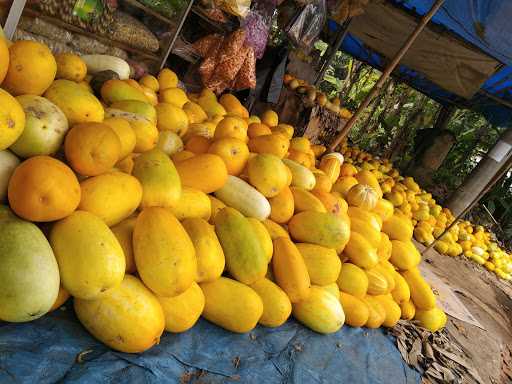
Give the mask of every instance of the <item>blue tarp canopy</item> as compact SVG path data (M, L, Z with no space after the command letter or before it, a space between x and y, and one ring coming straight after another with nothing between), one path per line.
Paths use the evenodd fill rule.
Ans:
M509 126L512 120L512 109L495 99L498 98L512 104L512 21L512 0L446 0L396 70L393 75L435 100L444 105L454 104L480 111L491 123L502 126ZM378 69L382 69L411 32L414 25L433 6L434 0L377 0L370 2L366 13L353 19L348 35L342 43L342 50ZM408 18L411 24L402 29L396 24L399 20L401 26ZM331 20L330 25L331 29L339 28ZM438 58L437 69L433 65ZM432 59L431 67L427 64ZM458 85L462 91L458 92ZM390 10L387 14L384 9Z

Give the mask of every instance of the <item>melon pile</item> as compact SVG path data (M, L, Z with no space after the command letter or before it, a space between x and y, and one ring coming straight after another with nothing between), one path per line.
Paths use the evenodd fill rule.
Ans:
M512 255L498 245L492 233L488 231L481 225L475 225L466 220L459 220L450 228L448 227L456 220L450 210L439 205L431 195L424 190L410 177L402 177L392 166L388 161L375 158L356 147L348 147L345 143L341 151L345 157L345 167L351 170L345 171L346 177L358 170L367 170L373 173L378 180L385 197L394 207L395 211L407 216L414 226L414 238L419 242L425 245L430 245L437 239L433 247L441 254L453 257L464 256L494 273L500 278L506 280L512 280ZM351 178L347 178L345 182L352 182L356 182ZM445 234L445 228L449 228Z
M15 322L32 321L61 306L70 296L79 321L93 336L115 350L139 353L158 343L163 331L183 332L193 327L200 316L232 332L248 332L258 324L277 328L291 316L318 333L336 333L344 324L355 327L391 327L400 319L417 319L422 326L434 332L444 326L447 317L436 305L434 294L417 269L421 257L412 242L413 223L404 210L385 199L376 172L346 164L341 153L324 154L326 148L311 144L306 138L293 137L294 127L280 122L276 112L268 111L261 116L251 116L234 95L226 94L218 98L207 89L196 95L181 90L175 73L166 68L155 77L147 74L137 82L131 79L105 81L96 95L92 92L86 64L76 55L54 56L42 43L19 41L0 52L0 86L0 197L8 204L0 207L0 320Z

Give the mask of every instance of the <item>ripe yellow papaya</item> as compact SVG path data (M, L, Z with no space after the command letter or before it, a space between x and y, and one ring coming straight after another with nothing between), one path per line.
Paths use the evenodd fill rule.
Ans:
M340 301L345 314L345 323L353 327L362 327L367 323L369 315L369 310L367 304L362 300L358 298L347 293L341 292L340 295Z
M301 301L292 304L292 311L293 315L296 319L307 327L318 333L327 334L336 332L342 327L345 321L345 315L339 300L336 299L332 294L321 288L316 286L309 287L309 293L306 298Z
M192 188L198 189L206 193L212 193L223 187L227 180L228 176L227 168L222 158L216 155L207 153L209 154L200 154L176 163L176 167L183 185Z
M294 212L296 213L306 211L327 212L323 204L315 195L308 191L304 189L296 187L290 187L293 196L294 206Z
M386 314L384 320L382 324L385 327L391 327L395 326L400 319L401 315L401 310L399 305L388 295L380 295L373 298L379 302L384 309Z
M197 265L194 246L187 233L175 216L167 209L159 207L145 208L138 216L133 233L133 244L134 256L138 272L144 284L159 296L170 297L178 295L188 289L196 276Z
M377 249L377 253L379 258L379 261L388 261L391 256L392 248L392 244L387 234L383 232L381 232L381 240Z
M199 318L204 308L205 302L204 294L199 286L195 281L189 288L179 295L172 297L166 297L156 296L163 310L165 321L165 331L176 333L184 332L193 327Z
M243 333L251 331L256 325L263 313L263 301L253 289L235 280L224 277L209 282L200 283L205 299L205 305L202 315L211 322L219 326L232 332Z
M382 231L388 235L391 240L395 240L408 241L412 239L413 233L413 227L410 221L407 217L395 213L387 220L383 222Z
M274 155L270 154L258 154L249 159L247 166L250 185L252 185L267 198L275 197L287 186L288 174L285 166L281 159Z
M292 311L292 306L290 300L285 292L276 284L267 278L263 278L250 285L250 286L260 297L263 303L263 312L259 322L261 324L268 327L278 327L287 321Z
M325 290L330 293L339 300L340 298L340 291L338 286L336 282L326 285L320 286L319 287Z
M254 218L247 218L253 229L254 233L262 248L267 259L267 263L270 263L273 253L273 246L272 239L269 233L266 228L262 223L262 222Z
M122 248L113 233L101 219L93 214L85 211L75 211L69 216L59 221L53 225L50 235L50 242L59 266L61 283L66 290L76 298L87 300L96 299L115 287L119 286L123 280L126 266Z
M106 292L98 298L90 300L79 299L75 297L74 302L75 313L82 324L93 336L111 348L125 353L140 353L159 343L160 337L164 330L165 324L164 314L161 306L154 294L137 278L127 274L120 285Z
M381 240L381 232L377 230L367 222L354 218L350 218L351 230L352 232L356 232L363 236L370 244L373 247L377 249L379 247Z
M225 262L224 253L216 234L213 226L201 218L189 218L182 221L182 224L194 245L197 263L197 269L195 281L200 282L212 281L220 277L225 268Z
M356 232L350 232L350 238L346 246L343 251L346 256L348 256L352 263L362 268L368 269L372 268L378 264L378 258L376 250L366 239L364 236Z
M136 267L133 254L133 229L134 229L137 216L136 215L132 215L111 228L112 232L116 237L123 250L126 265L125 272L133 274L136 270Z
M263 248L257 238L252 225L241 213L231 207L226 207L219 212L215 218L215 230L224 251L227 269L234 278L245 284L251 284L264 277L267 271L267 257Z
M337 282L340 291L344 292L361 299L366 296L369 284L368 277L364 270L353 264L349 263L343 263L340 273L338 277Z
M347 213L348 205L346 201L340 196L334 193L327 192L315 189L311 193L321 201L325 208L327 212L331 213L338 216L342 216Z
M197 189L188 187L182 187L181 195L176 204L172 207L170 207L171 212L175 215L178 220L183 220L189 218L201 218L207 220L210 218L211 212L211 201L207 194Z
M137 208L141 202L143 191L140 182L134 177L128 174L120 172L110 172L100 175L88 178L80 183L81 191L81 200L78 209L90 212L101 218L109 226L115 225L131 215Z
M142 192L141 208L152 207L171 207L176 206L181 196L182 188L180 177L173 163L167 155L159 149L155 148L138 156L135 160L132 174L138 179L142 186L143 194Z
M306 264L311 283L321 286L327 285L336 282L341 269L341 262L335 250L331 248L328 248L314 244L302 243L297 243L296 245Z
M286 292L292 303L295 303L305 299L309 295L310 279L304 259L294 243L290 239L283 237L279 237L273 241L274 247L274 252L272 260L272 268L276 283Z
M412 300L407 300L409 301L405 301L400 304L401 312L401 319L406 320L411 320L415 317L416 309Z
M362 299L366 304L369 310L369 314L368 319L365 325L365 327L373 329L378 328L382 325L385 320L386 316L386 312L380 302L376 300L374 296L367 296Z
M392 249L391 256L389 260L394 266L403 271L411 269L415 267L419 264L421 260L421 256L419 252L411 240L407 241L392 240Z
M268 199L271 207L270 219L278 223L287 223L291 218L293 216L295 207L294 198L290 188L287 186L281 190L279 194L274 197Z
M338 192L345 198L351 188L358 183L357 179L351 176L344 176L346 177L341 177L333 184L332 191L334 191Z
M429 310L425 310L417 309L414 318L419 321L420 326L427 329L432 332L435 332L441 329L446 325L447 319L446 315L442 309L436 307Z
M283 162L289 169L291 171L292 177L291 185L297 187L302 188L306 190L313 190L316 184L316 180L314 175L309 169L294 161L289 159L282 159Z
M393 215L394 211L394 207L392 203L388 200L382 198L378 200L373 212L377 213L383 221L387 220Z
M330 213L311 211L304 211L293 216L288 225L291 236L297 241L311 243L324 246L330 248L334 248L337 252L341 252L345 247L349 239L350 233L350 221L347 215L337 216Z
M354 219L362 221L366 223L370 226L375 230L380 232L382 228L382 221L378 215L373 212L357 207L352 206L348 208L347 213L352 221Z
M290 238L290 237L287 231L280 225L273 221L269 219L265 219L267 220L262 221L263 224L267 230L272 240L274 240L280 237Z
M435 308L436 300L431 288L428 284L423 278L417 268L414 268L409 270L401 272L401 274L404 278L409 286L410 290L411 298L417 310L429 310Z
M410 301L410 291L409 286L403 276L399 272L395 272L394 276L395 280L395 286L394 291L393 289L391 293L394 300L399 304Z
M269 135L258 136L250 139L248 143L249 150L254 153L267 154L271 154L276 156L281 159L287 154L289 147L290 142L285 136L278 133L273 133Z

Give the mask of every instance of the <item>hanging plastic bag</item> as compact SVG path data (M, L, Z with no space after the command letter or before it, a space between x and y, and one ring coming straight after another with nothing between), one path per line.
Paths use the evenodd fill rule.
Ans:
M301 48L304 52L309 53L313 45L324 26L326 19L326 11L325 0L314 0L303 8L295 20L291 24L287 32L289 37L294 44Z
M251 5L251 0L214 0L215 5L220 8L224 11L228 13L238 17L245 18L249 12Z
M246 32L246 43L254 49L254 54L257 59L261 59L265 51L269 34L272 18L276 8L276 0L259 0L253 4L253 7L247 16L242 22L242 26Z

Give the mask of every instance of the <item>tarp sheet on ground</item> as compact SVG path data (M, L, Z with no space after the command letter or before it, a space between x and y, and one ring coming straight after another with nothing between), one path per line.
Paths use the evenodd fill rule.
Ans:
M182 334L164 334L159 344L142 354L126 354L113 351L91 337L77 320L71 308L58 310L35 321L23 324L0 323L0 383L92 383L96 384L111 383L185 383L237 383L250 384L295 383L299 384L334 383L381 384L418 384L421 376L403 362L392 338L379 329L375 330L345 327L339 332L329 335L320 335L309 330L292 320L277 329L259 327L247 334L232 334L202 319L190 330Z
M467 107L481 112L492 123L503 126L510 126L512 122L512 108L506 107L496 101L496 97L512 103L512 22L512 0L445 0L444 4L434 16L430 24L395 71L394 75L444 105L454 104ZM381 70L394 54L389 52L391 48L396 53L397 48L396 43L405 41L417 22L432 6L435 0L374 0L369 4L367 13L354 19L354 26L349 27L349 34L343 42L341 49L361 60ZM382 7L393 7L397 12L394 17L382 17ZM381 14L379 33L375 35L375 16ZM405 16L409 17L409 23L401 23L400 28L395 24ZM492 61L498 64L491 73ZM330 22L331 29L337 28L336 23ZM433 36L429 44L425 43L429 35ZM473 50L472 54L465 54L467 49ZM393 46L385 47L386 40ZM471 89L471 82L477 88ZM407 55L417 55L414 59Z

